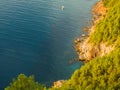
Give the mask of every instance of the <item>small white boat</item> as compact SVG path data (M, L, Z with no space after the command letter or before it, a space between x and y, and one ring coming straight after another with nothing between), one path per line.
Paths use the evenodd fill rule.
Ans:
M61 8L63 11L65 7L63 6L61 6Z

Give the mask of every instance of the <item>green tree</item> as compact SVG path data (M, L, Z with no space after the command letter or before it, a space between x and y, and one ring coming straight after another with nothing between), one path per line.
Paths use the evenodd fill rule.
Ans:
M5 90L46 90L46 87L45 86L40 84L37 82L35 82L34 77L35 76L30 76L28 77L23 74L19 74L21 75L18 75L17 79L12 79L14 80L10 83L11 84L4 89Z

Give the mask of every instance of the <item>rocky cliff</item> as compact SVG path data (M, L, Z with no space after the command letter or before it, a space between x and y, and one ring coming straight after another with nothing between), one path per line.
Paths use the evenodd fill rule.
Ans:
M98 1L100 2L97 2L94 6L92 10L93 17L92 24L90 28L87 28L88 35L83 34L81 37L82 38L77 38L75 41L75 48L77 52L77 53L79 56L79 60L88 62L90 60L96 57L101 56L102 56L109 53L110 52L114 49L114 45L107 45L107 43L103 42L102 42L97 45L93 45L93 43L91 42L89 42L89 38L90 36L95 30L96 25L98 24L100 20L104 18L106 16L107 12L109 9L109 8L104 7L103 3L101 2L103 1Z

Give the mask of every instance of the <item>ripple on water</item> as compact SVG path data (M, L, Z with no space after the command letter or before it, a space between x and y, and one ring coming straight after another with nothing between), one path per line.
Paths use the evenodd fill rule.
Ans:
M2 0L0 4L0 71L2 72L0 76L1 80L0 85L0 90L4 87L8 85L12 78L17 76L20 73L24 73L27 75L35 74L36 80L42 83L48 84L49 87L51 85L53 81L60 79L65 79L69 78L73 71L77 68L81 66L81 63L76 63L72 65L68 65L69 61L73 58L77 57L75 52L74 50L74 46L73 41L75 37L80 35L81 31L81 30L91 16L86 14L89 14L89 11L92 6L97 0L93 0L90 2L86 0L74 0L76 1L71 0L67 1L68 0L49 0L51 1L43 0L9 0ZM65 5L65 10L61 10L61 5Z

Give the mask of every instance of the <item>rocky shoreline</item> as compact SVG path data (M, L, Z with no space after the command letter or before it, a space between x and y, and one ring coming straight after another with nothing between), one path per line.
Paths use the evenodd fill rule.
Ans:
M107 53L108 53L112 50L113 50L112 46L106 46L106 44L102 44L104 43L95 46L93 47L92 43L89 42L89 37L94 31L96 26L100 20L104 18L106 14L108 9L104 7L102 1L98 1L93 7L91 11L92 11L93 19L89 22L92 23L90 27L86 27L82 30L85 32L87 32L87 36L86 34L82 34L81 37L74 40L75 45L75 49L79 57L77 58L79 59L76 59L72 60L68 63L71 64L78 60L87 62L94 58L98 56L102 56L106 54ZM54 81L53 87L57 88L62 86L63 83L65 83L65 80L59 80L55 82Z
M114 46L112 45L106 45L108 44L104 42L103 44L103 42L97 45L93 45L90 41L89 43L89 38L92 33L94 33L96 25L100 22L99 21L103 19L107 13L108 9L109 8L104 7L102 0L99 1L93 6L92 11L93 19L91 20L92 24L90 28L85 28L85 31L86 29L88 35L82 34L81 38L77 38L74 42L75 42L75 48L79 57L78 57L80 61L82 61L89 62L90 60L99 56L104 56L104 55L109 53L110 52L114 49Z
M86 27L82 30L87 31L87 36L86 33L81 35L81 37L74 40L75 45L75 49L79 57L77 58L79 59L72 60L69 62L70 64L78 60L88 62L92 59L99 56L104 56L106 54L110 53L114 48L114 46L110 45L112 46L109 46L105 43L100 43L99 45L95 45L95 47L90 41L89 43L89 38L92 33L94 33L96 25L100 22L99 21L103 19L107 13L108 9L109 8L104 7L104 6L101 0L99 1L93 6L92 11L93 19L89 22L93 24L89 27ZM59 80L55 82L54 83L53 87L57 88L63 86L61 85L65 83L65 80Z

